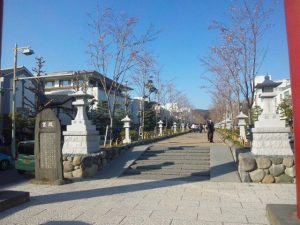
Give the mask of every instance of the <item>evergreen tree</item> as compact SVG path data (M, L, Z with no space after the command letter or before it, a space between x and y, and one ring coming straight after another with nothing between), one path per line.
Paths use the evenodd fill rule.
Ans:
M144 102L146 103L145 105L144 122L144 131L154 131L156 124L155 111L154 111L151 103L148 103Z
M108 105L107 101L103 101L99 100L97 103L96 109L91 111L91 117L93 122L96 126L97 130L101 133L99 134L105 134L106 126L109 125L110 121L110 118L108 112Z
M280 115L285 118L286 122L291 126L292 126L293 118L293 113L291 101L291 96L287 96L289 97L283 99L283 100L279 105L277 109L280 111Z
M258 117L262 114L263 110L260 106L256 105L251 109L251 115L253 122L253 123L258 120Z

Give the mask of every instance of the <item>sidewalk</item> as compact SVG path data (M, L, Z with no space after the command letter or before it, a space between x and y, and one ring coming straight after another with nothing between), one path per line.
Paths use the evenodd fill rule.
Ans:
M166 225L241 225L248 224L257 225L268 224L265 214L266 204L296 204L295 184L252 184L233 182L212 182L208 181L196 182L185 182L174 179L164 180L142 180L117 178L118 174L128 166L127 159L134 160L132 156L138 157L146 146L140 147L119 158L118 169L114 169L114 163L105 169L112 172L109 176L102 173L95 178L81 180L71 184L59 186L36 185L28 183L12 186L9 190L25 190L30 192L31 198L30 202L0 213L0 224L73 224L78 225L95 224L112 225L110 224L133 225L151 224ZM213 144L207 143L205 136L198 134L188 134L160 142L158 144L175 145L190 145L209 146L222 151L222 147L226 147L216 138Z

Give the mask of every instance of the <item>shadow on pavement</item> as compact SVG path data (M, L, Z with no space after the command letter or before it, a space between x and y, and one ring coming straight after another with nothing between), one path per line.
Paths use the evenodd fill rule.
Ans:
M33 175L28 173L20 175L14 168L11 168L7 170L0 170L0 189L3 189L11 185L17 184L21 183L26 182L34 177Z
M59 225L57 224L62 225L90 225L92 224L80 221L50 221L48 222L40 224L43 225Z
M8 210L0 213L2 219L3 218L12 214L15 213L15 210L22 210L27 208L31 206L48 204L62 202L77 200L86 199L97 197L106 196L117 194L133 192L147 190L156 189L166 187L175 186L187 183L184 179L185 178L188 180L190 176L187 177L182 177L171 179L159 180L153 181L153 180L140 183L130 184L118 186L109 187L93 189L80 191L67 192L63 193L57 193L45 195L35 196L31 197L31 202L25 204L18 207L13 210ZM197 182L201 182L201 180L189 180L188 184L189 183ZM50 222L46 224L56 224ZM220 168L224 167L220 164ZM68 224L67 220L64 224ZM225 168L229 166L224 165ZM227 170L223 172L228 172Z

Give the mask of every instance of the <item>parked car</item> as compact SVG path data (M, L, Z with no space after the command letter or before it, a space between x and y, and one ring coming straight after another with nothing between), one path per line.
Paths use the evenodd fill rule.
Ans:
M28 141L22 141L18 143L17 148L16 155L15 168L17 169L18 173L23 174L27 171L30 172L34 172L35 168L34 146L34 141L32 140Z
M10 166L11 164L12 166L12 158L8 155L1 153L0 154L0 168L1 170L5 170L9 168Z

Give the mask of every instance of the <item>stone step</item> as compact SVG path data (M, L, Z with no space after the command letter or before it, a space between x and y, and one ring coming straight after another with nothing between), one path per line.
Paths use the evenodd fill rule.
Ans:
M167 167L157 168L146 168L142 167L138 168L131 167L127 170L135 170L144 172L147 171L183 171L188 172L203 171L207 171L211 169L209 167L193 168L174 167L172 168Z
M142 161L137 161L132 164L133 165L139 165L144 166L151 165L168 166L176 165L183 166L181 165L194 166L210 166L210 161L191 160L178 160L170 161L152 160L140 160Z
M193 161L210 161L210 157L207 156L203 157L199 157L199 159L198 159L195 157L188 156L180 157L162 157L148 156L150 157L144 156L142 156L138 159L143 160L149 160L158 161L156 160L165 161L190 161L188 160Z
M169 175L188 176L208 176L210 175L210 171L208 170L202 170L204 171L199 170L195 170L189 171L191 170L141 170L133 169L129 169L127 170L126 170L125 174L138 174L145 175L149 174L158 175Z
M172 175L162 175L144 174L143 175L137 174L125 174L121 176L124 178L136 179L151 180L166 180L171 181L190 182L194 182L205 181L209 181L210 177L211 176L190 176Z
M172 150L164 148L159 148L161 149L148 149L147 152L159 152L157 153L164 152L209 152L209 149L199 149L195 148L185 149L174 149Z
M150 148L146 150L149 151L159 151L163 150L172 151L191 151L189 150L195 151L193 150L202 151L209 151L209 147L189 147L185 148L179 147L173 147L161 146L157 146L155 147L150 147Z
M210 151L208 147L198 148L200 147L186 146L174 146L159 146L151 147L138 158L125 172L122 176L127 176L134 177L142 179L150 179L154 178L156 179L195 180L208 180L210 176Z
M183 152L175 153L165 152L161 153L151 152L146 152L141 155L146 156L178 156L178 157L180 156L184 156L188 155L196 157L201 157L207 155L209 155L209 153L203 152Z
M159 169L169 169L169 170L173 169L190 170L205 170L209 169L209 166L189 165L181 165L183 166L177 165L166 166L160 165L142 165L136 164L138 165L132 165L131 168L134 169L145 170L150 169L148 170Z
M198 159L200 160L186 160L182 159L170 160L152 159L153 160L142 159L144 160L136 160L134 164L144 165L161 164L163 165L163 163L170 164L181 164L198 165L208 165L210 164L210 160L206 159L207 160Z

